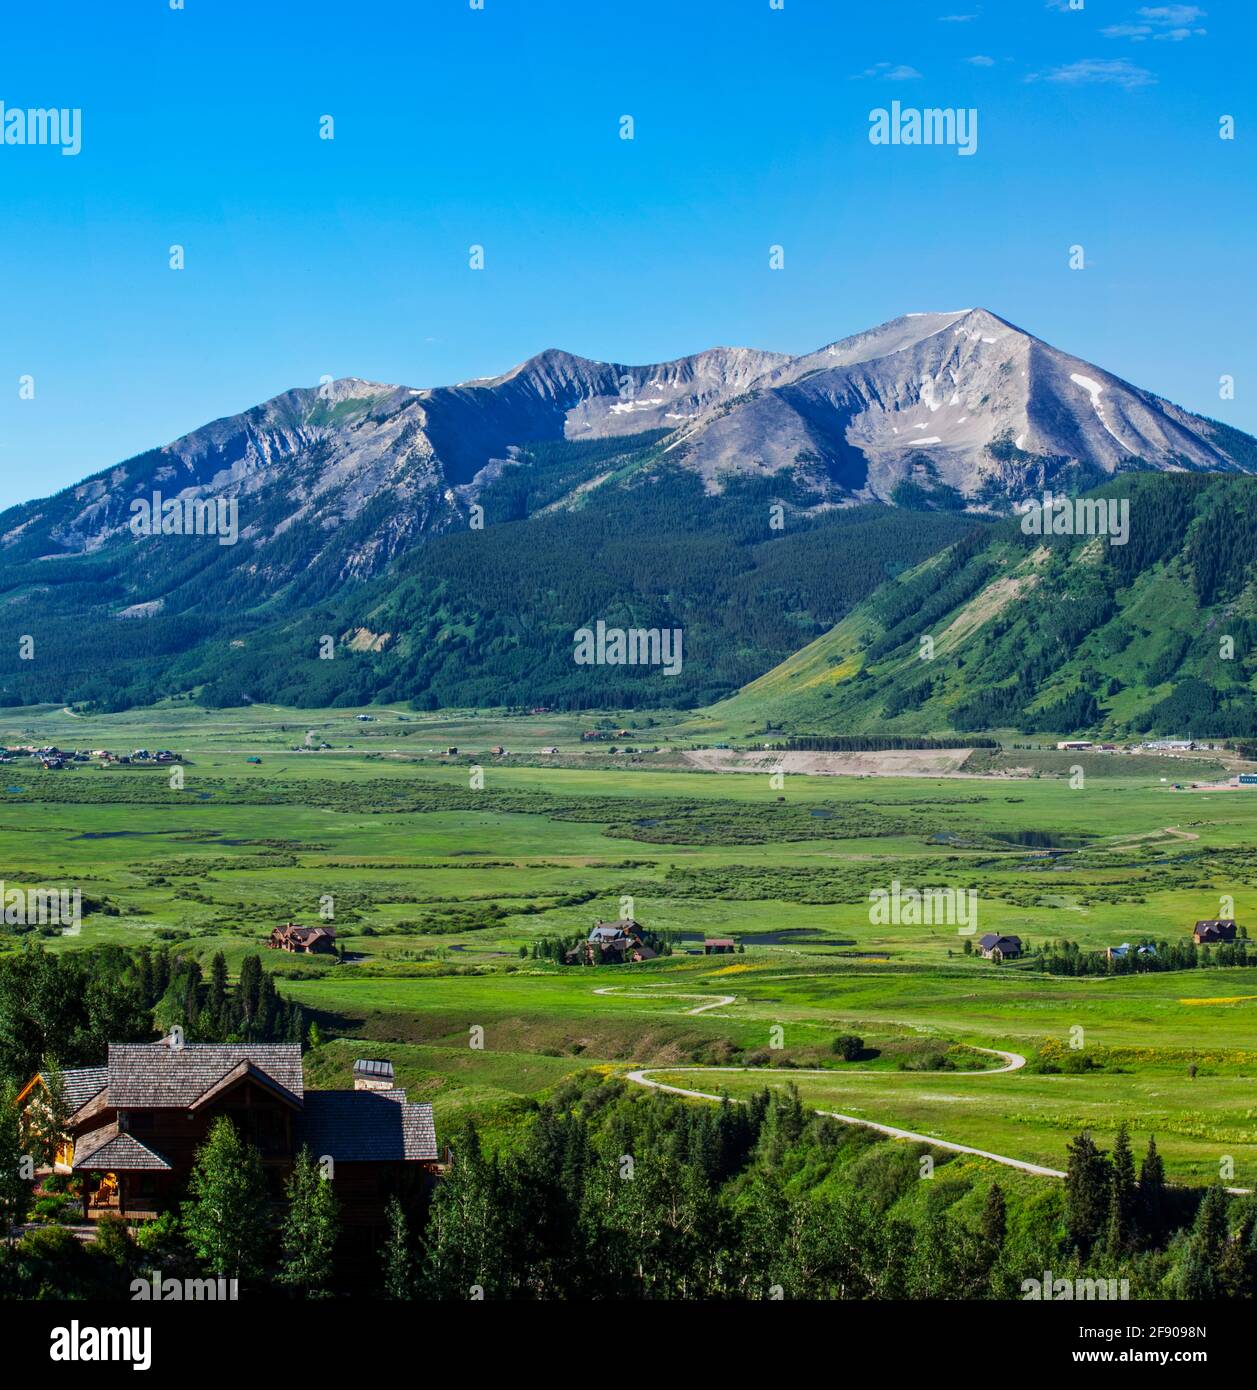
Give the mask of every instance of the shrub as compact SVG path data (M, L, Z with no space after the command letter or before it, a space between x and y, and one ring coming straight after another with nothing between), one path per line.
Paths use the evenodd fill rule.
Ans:
M955 1070L955 1063L946 1054L934 1052L916 1058L901 1060L898 1065L898 1069L902 1071L918 1071L927 1072L950 1071Z
M111 1213L104 1213L98 1220L96 1226L96 1254L123 1267L130 1265L135 1253L135 1244L131 1237L126 1222L121 1216Z
M54 1194L38 1198L32 1205L31 1214L34 1220L44 1222L55 1223L59 1220L67 1204L67 1198L61 1195Z

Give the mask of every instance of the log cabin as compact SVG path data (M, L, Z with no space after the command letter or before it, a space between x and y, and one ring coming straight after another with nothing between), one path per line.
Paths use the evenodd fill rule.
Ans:
M587 939L566 952L563 960L568 964L596 965L643 961L657 958L657 951L643 942L644 929L630 917L610 922L596 922Z
M365 1252L374 1249L385 1227L387 1199L413 1200L429 1187L439 1168L431 1105L410 1103L404 1090L356 1084L354 1091L305 1090L299 1044L176 1044L167 1039L149 1044L110 1044L106 1066L65 1070L62 1075L66 1105L71 1110L56 1157L55 1171L80 1177L83 1216L91 1221L108 1212L136 1222L179 1207L199 1148L217 1117L226 1116L260 1153L271 1194L278 1202L299 1148L307 1145L316 1161L330 1159L331 1180L341 1208L342 1245ZM25 1126L40 1131L47 1088L38 1074L17 1095Z
M1019 957L1022 953L1022 942L1018 936L995 933L986 933L976 942L979 953L985 958L994 960L998 962Z
M279 949L294 953L334 954L336 949L336 932L333 926L303 927L290 922L274 928L267 944L271 949Z

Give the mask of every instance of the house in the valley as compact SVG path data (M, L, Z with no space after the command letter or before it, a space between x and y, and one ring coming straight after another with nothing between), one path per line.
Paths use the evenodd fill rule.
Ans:
M1197 920L1193 932L1193 942L1198 945L1206 944L1210 945L1234 941L1237 933L1237 922L1233 919Z
M723 954L736 952L736 943L730 938L705 938L704 943L704 954Z
M106 1066L65 1070L63 1095L71 1112L64 1126L55 1171L82 1179L83 1216L92 1220L107 1212L136 1221L178 1208L198 1151L216 1120L225 1116L259 1152L273 1198L278 1200L299 1149L306 1145L316 1160L331 1159L330 1172L340 1209L346 1257L366 1258L384 1235L388 1198L415 1196L436 1172L437 1152L431 1105L410 1103L404 1090L369 1087L346 1091L305 1090L299 1044L176 1044L168 1038L156 1043L109 1044ZM36 1075L17 1096L25 1125L38 1132L46 1119L47 1085Z
M1157 955L1155 947L1151 944L1143 944L1136 946L1129 943L1122 943L1121 945L1108 947L1105 952L1107 960L1122 960L1133 957L1150 957Z
M303 927L290 922L273 929L268 945L272 949L284 950L293 953L316 954L335 954L336 944L336 929L331 926Z
M623 919L613 922L596 922L587 938L565 954L565 963L591 965L624 963L630 961L636 962L655 958L658 952L643 943L644 929L632 919Z
M1022 952L1021 939L1014 935L1007 935L996 933L986 933L977 940L978 949L984 958L1000 961L1019 957Z

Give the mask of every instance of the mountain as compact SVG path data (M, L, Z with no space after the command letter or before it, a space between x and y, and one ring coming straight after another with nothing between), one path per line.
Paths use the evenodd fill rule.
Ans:
M308 704L415 698L423 703L701 704L733 691L836 622L882 581L1047 485L1073 490L1124 471L1257 472L1257 441L1140 390L981 311L908 315L801 357L725 347L646 367L598 362L550 349L501 375L426 390L349 378L295 390L102 471L59 494L0 513L0 699L135 703L186 690L213 704L281 698ZM572 669L572 631L601 618L610 625L684 628L688 666L676 680L651 669ZM191 519L193 506L230 510L231 536L132 533L138 510L153 498ZM16 654L20 637L40 635L33 661ZM327 636L343 663L327 662Z
M754 465L772 472L796 463L857 496L894 501L938 495L947 504L1007 506L1052 484L1073 489L1126 470L1256 471L1257 459L1251 440L1126 383L1112 374L1058 350L981 308L960 313L909 315L766 372L735 410L701 421L686 438L687 462L713 481L727 468Z
M1257 480L1222 476L1140 474L1109 482L1086 496L1090 500L1129 504L1127 540L1119 545L1095 534L1034 534L1020 517L970 535L882 586L827 633L701 716L695 728L745 734L770 728L796 735L861 732L931 735L992 730L1064 735L1243 737L1257 736Z

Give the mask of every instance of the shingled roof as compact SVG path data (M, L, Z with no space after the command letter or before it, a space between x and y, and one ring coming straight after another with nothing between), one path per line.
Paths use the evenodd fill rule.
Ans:
M296 1122L296 1142L308 1145L316 1160L326 1155L340 1162L403 1161L433 1161L438 1156L431 1104L408 1103L404 1090L372 1091L310 1091L305 1094L304 1107Z
M75 1146L74 1163L76 1169L127 1171L170 1171L172 1165L162 1156L127 1132L119 1132L114 1125L82 1137Z
M69 1069L62 1071L65 1098L71 1113L75 1112L104 1089L108 1081L108 1069L104 1067Z
M188 1107L245 1060L268 1075L300 1102L304 1092L300 1044L186 1044L177 1050L166 1044L110 1044L108 1056L108 1100L114 1108Z

